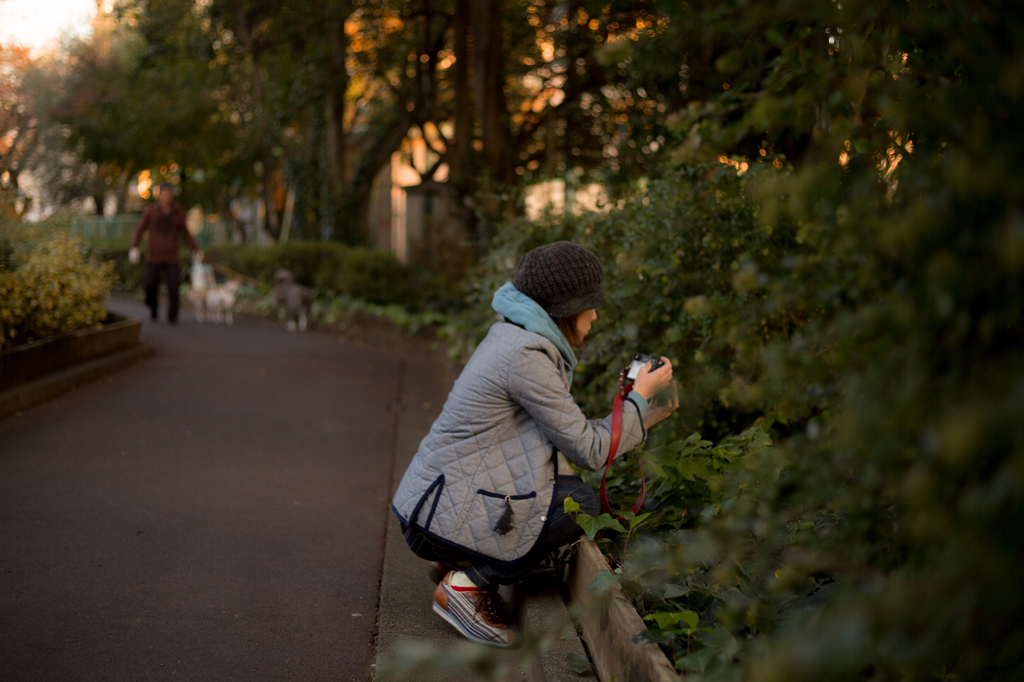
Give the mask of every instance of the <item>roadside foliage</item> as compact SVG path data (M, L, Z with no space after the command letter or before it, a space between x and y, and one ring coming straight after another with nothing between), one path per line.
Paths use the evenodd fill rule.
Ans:
M64 332L101 326L107 315L104 304L114 281L113 265L99 262L89 257L87 245L63 230L44 227L34 229L4 224L0 237L0 350Z
M638 517L577 518L602 544L614 564L605 581L620 583L652 626L648 633L690 679L805 680L1013 680L1024 674L1024 451L1024 359L1021 322L1024 252L1019 113L1024 93L1024 26L1008 4L853 2L751 5L737 2L680 5L674 29L633 51L697 45L709 35L717 40L710 75L731 86L678 114L676 163L618 208L549 226L512 226L498 236L477 292L482 320L484 291L511 273L515 254L554 238L573 238L597 250L607 267L609 302L600 312L574 392L595 416L607 411L617 369L635 351L664 353L677 363L684 403L676 422L658 428L639 455L648 469L648 502ZM623 457L611 475L613 503L626 508L637 495L636 464ZM715 156L741 177L726 182L697 161ZM736 145L753 137L755 154L737 154Z

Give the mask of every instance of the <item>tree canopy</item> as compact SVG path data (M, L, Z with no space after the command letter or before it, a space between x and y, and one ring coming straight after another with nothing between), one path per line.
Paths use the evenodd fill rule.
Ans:
M184 192L218 209L240 191L256 188L272 210L268 230L279 231L285 189L296 193L296 230L301 234L358 242L367 238L361 223L374 177L411 135L420 137L429 145L428 162L417 170L425 180L448 180L460 206L476 206L463 217L471 229L478 219L497 219L523 210L517 201L525 184L557 177L574 186L594 180L623 192L653 167L666 146L663 121L668 101L661 93L633 84L626 43L657 35L666 18L653 2L577 3L441 0L406 2L261 2L168 0L124 1L91 39L73 43L67 50L61 100L50 117L67 130L70 147L107 170L111 185L128 182L118 175L147 168L181 183Z

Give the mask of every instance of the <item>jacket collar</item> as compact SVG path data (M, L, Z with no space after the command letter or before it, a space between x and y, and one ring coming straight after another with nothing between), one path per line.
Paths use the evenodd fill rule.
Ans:
M510 283L506 283L494 295L492 303L494 310L515 324L529 331L540 335L552 342L559 351L567 366L568 381L571 386L577 359L569 343L547 312L532 299L520 292Z

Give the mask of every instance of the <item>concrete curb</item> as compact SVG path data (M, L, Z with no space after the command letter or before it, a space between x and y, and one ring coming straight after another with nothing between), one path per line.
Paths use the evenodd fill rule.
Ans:
M603 682L617 681L642 682L679 682L680 677L659 647L651 643L634 643L632 638L647 629L636 610L616 584L611 591L610 600L603 604L587 589L596 579L599 571L611 569L595 542L584 536L577 546L570 570L569 588L572 604L583 608L579 622L599 679Z
M141 359L154 356L155 348L146 342L124 350L73 366L42 378L15 387L0 393L0 419L23 410L87 383L95 380L128 366Z

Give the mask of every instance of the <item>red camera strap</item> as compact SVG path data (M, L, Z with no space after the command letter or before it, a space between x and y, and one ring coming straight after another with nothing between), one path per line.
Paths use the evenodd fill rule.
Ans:
M614 515L607 497L606 484L607 476L613 461L617 453L621 437L622 421L622 412L625 399L633 387L632 383L626 384L626 371L624 368L620 375L620 389L614 400L612 410L612 421L611 440L609 454L599 491L599 495L602 512ZM641 461L637 458L641 488L639 496L630 509L634 514L638 514L644 502L646 489L644 474Z

